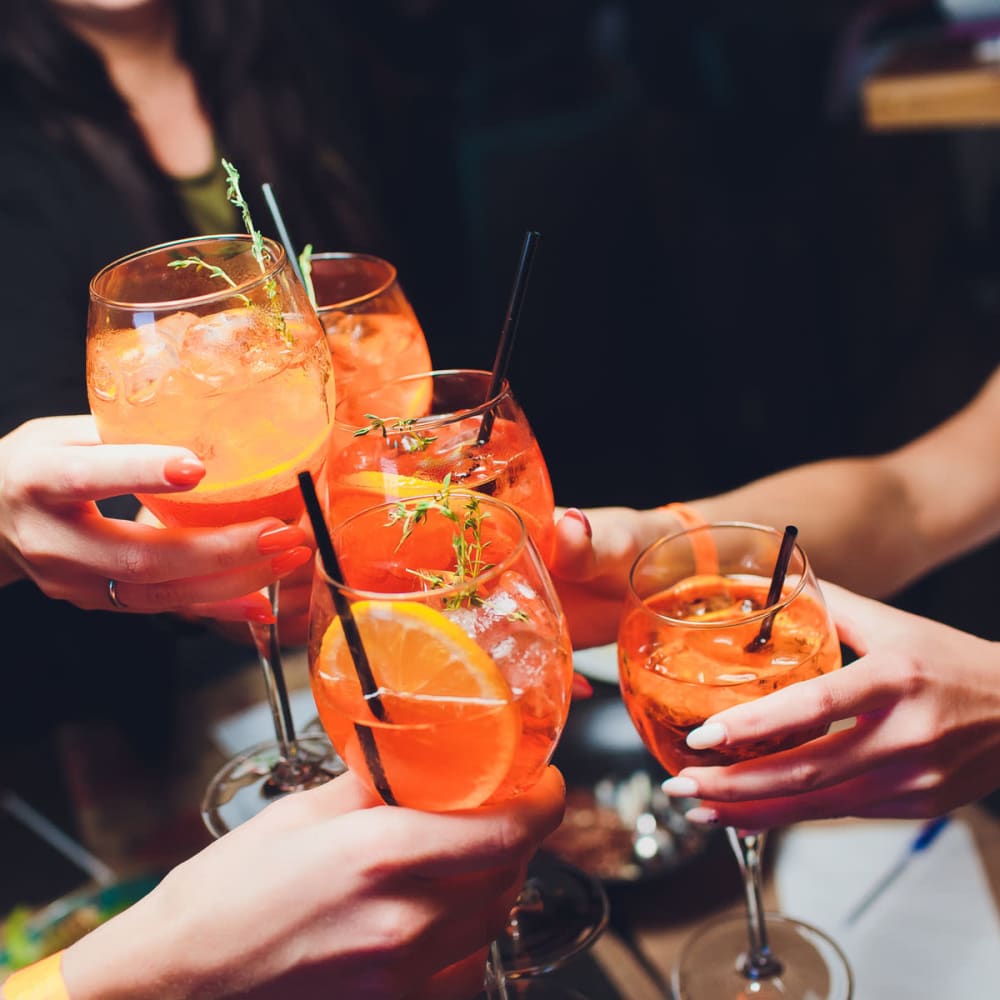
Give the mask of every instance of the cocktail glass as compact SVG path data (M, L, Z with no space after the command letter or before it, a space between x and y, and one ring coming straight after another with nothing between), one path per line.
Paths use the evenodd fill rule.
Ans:
M490 395L491 374L485 370L453 369L395 378L365 391L343 393L338 402L327 472L329 518L335 524L371 504L436 490L447 477L454 488L471 489L516 506L544 560L549 556L553 538L554 497L546 463L525 414L505 380L497 393Z
M318 474L326 459L335 399L331 359L326 339L303 289L293 275L281 246L266 239L258 251L249 236L225 235L175 241L133 253L104 267L91 281L87 347L87 381L90 404L103 441L110 443L161 443L188 447L203 460L207 473L197 487L184 493L140 495L139 500L166 525L219 526L271 516L293 524L305 513L296 475L303 469ZM319 784L342 769L327 741L319 738L296 739L282 673L276 625L250 625L265 679L277 739L239 754L218 773L204 796L203 817L215 836L256 812L274 796ZM278 610L278 583L268 589L273 609Z
M687 765L722 765L786 749L819 736L822 732L798 732L784 739L737 750L690 750L686 743L687 734L720 710L841 667L838 637L804 550L795 545L779 599L769 604L768 590L783 535L770 527L739 523L721 523L703 526L659 539L638 556L633 566L618 641L620 681L624 703L646 746L669 773L676 774ZM820 930L782 915L764 915L761 894L761 867L765 832L727 829L743 878L747 916L717 919L696 932L683 949L671 976L676 1000L742 1000L749 997L794 1000L850 1000L853 976L839 947ZM755 641L766 621L771 634L765 642Z
M390 803L433 811L464 809L506 800L531 786L549 761L566 719L571 697L572 655L566 622L544 563L516 509L479 493L447 489L366 508L334 526L332 534L343 580L332 580L320 569L314 580L310 618L309 658L312 687L323 726L346 763ZM543 968L535 968L520 951L515 916L494 949L494 971L501 983L552 969L584 947L579 931L571 925ZM339 590L351 603L374 679L374 693L365 694L336 613L332 590Z
M425 335L398 280L396 268L388 261L373 255L348 252L325 252L311 254L309 266L318 314L326 332L333 359L338 395L370 389L385 381L396 377L431 370L431 360Z

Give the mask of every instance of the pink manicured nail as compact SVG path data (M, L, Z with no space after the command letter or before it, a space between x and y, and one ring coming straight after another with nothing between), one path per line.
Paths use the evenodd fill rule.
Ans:
M296 547L276 557L271 563L271 570L279 577L284 576L309 561L313 556L312 550L306 547Z
M664 792L671 796L680 797L696 797L698 794L698 787L695 781L687 777L672 777L662 783L661 787Z
M718 746L726 742L727 735L723 725L716 723L708 723L691 731L686 738L687 746L692 749L706 749Z
M582 524L588 538L591 539L593 534L592 527L586 515L579 508L568 508L565 512L564 516L576 520Z
M180 486L194 486L202 480L206 472L205 468L201 461L192 457L176 457L168 460L164 466L164 477L170 484Z
M593 688L587 678L580 674L574 672L572 680L572 688L571 695L573 699L585 699L593 696Z
M283 525L278 527L265 530L258 536L258 549L261 554L268 554L282 551L303 545L307 540L307 534L298 526Z
M717 811L707 807L699 806L688 810L685 814L685 819L691 823L702 825L717 825L719 822L719 817Z

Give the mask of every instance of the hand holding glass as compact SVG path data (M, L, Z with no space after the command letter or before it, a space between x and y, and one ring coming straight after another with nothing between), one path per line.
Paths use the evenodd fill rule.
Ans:
M723 765L797 745L822 733L797 732L782 740L728 752L724 749L691 750L686 736L720 710L841 667L838 637L803 549L795 545L779 597L769 602L770 583L783 535L770 527L726 522L703 526L658 540L640 554L633 565L618 640L621 692L629 713L646 746L671 775L690 764ZM819 930L776 914L766 919L762 910L760 872L765 833L727 830L743 874L747 910L745 919L723 918L698 931L684 949L673 971L673 987L678 1000L735 1000L748 996L794 1000L848 1000L852 990L850 969L837 946Z

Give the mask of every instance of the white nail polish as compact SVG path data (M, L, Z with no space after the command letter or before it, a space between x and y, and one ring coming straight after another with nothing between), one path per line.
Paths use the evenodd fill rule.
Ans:
M708 723L693 730L688 734L686 742L690 749L705 749L718 746L726 742L726 732L723 726L717 723Z
M664 781L661 786L662 790L668 795L678 797L696 797L698 794L698 787L693 779L686 777L673 777Z
M719 821L718 813L713 809L699 806L688 810L685 814L685 819L691 823L703 825L717 825Z

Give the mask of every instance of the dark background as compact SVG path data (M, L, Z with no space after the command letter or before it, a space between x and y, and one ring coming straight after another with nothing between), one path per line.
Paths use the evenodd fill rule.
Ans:
M402 282L421 317L436 366L490 366L524 231L542 232L510 377L547 456L559 504L647 506L714 493L790 465L835 455L872 453L899 445L945 418L971 397L999 360L996 218L997 139L990 129L871 133L862 124L858 85L864 71L903 39L940 30L943 19L935 3L672 2L668 0L525 0L498 5L372 0L342 7L345 93L337 95L338 109L354 119L360 160L383 205ZM981 633L1000 633L988 596L997 550L988 549L912 589L899 602Z

